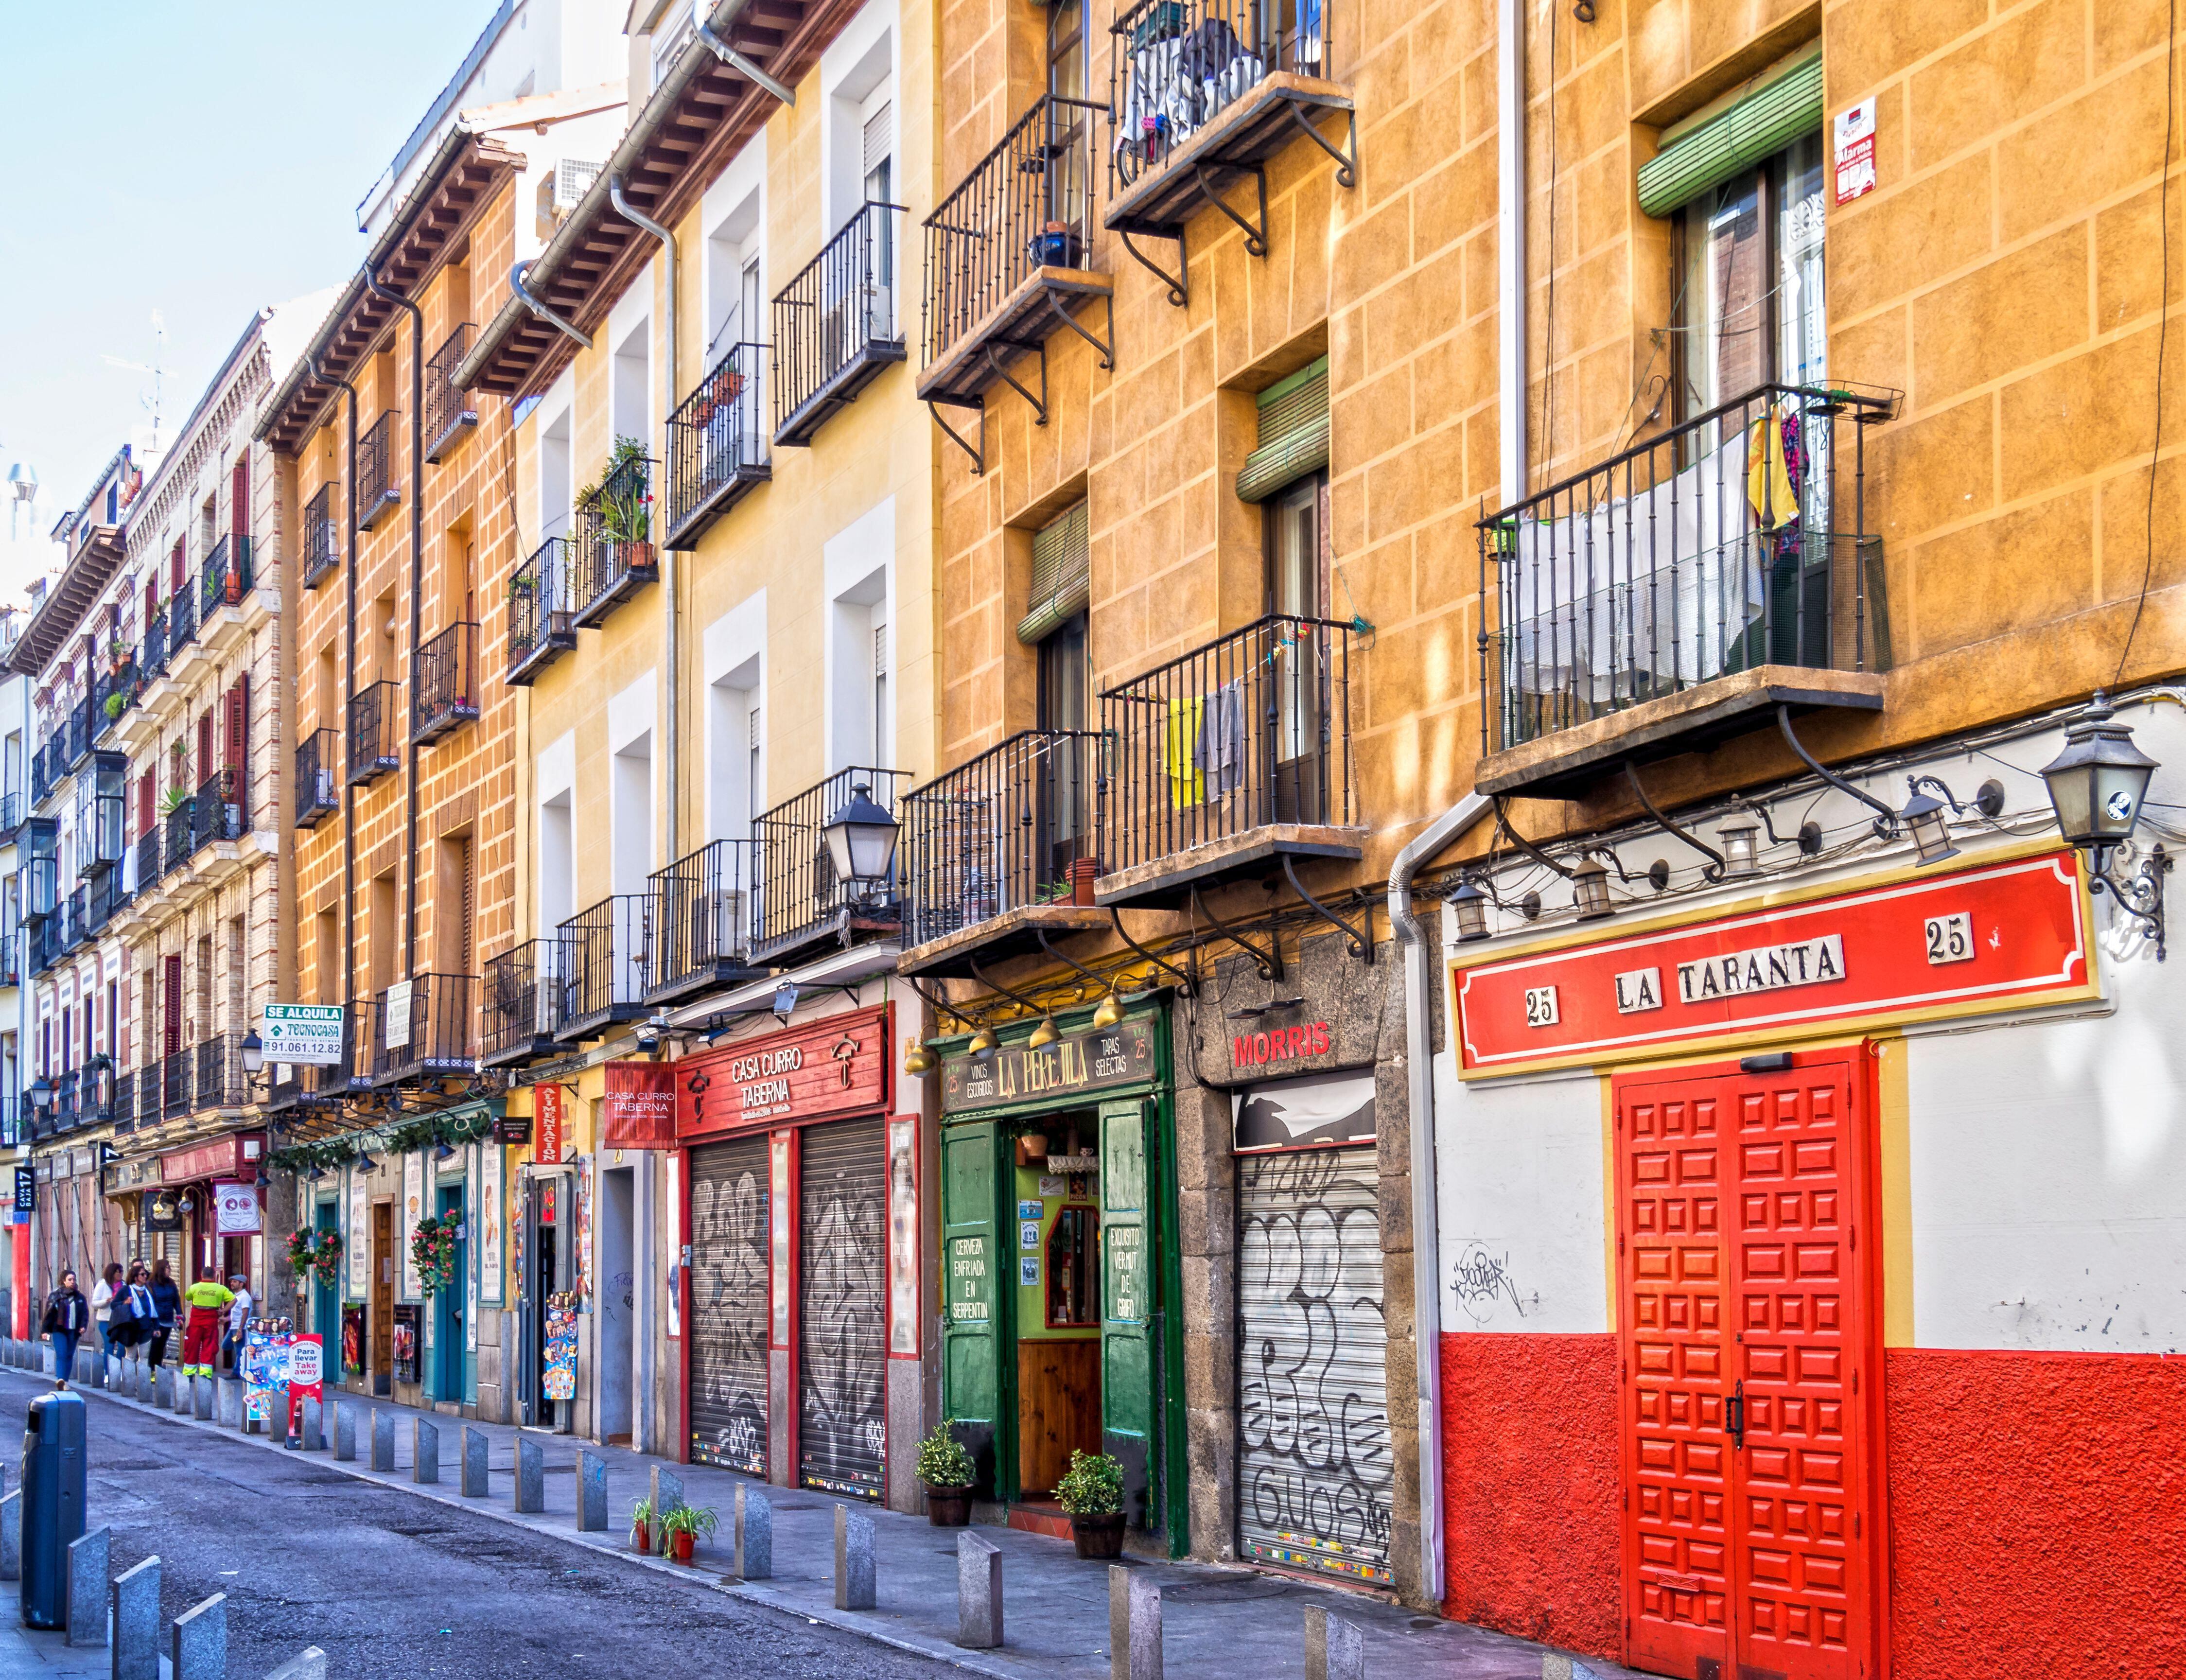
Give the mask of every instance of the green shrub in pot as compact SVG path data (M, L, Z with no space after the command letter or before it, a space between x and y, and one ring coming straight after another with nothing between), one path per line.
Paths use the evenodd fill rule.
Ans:
M916 1473L920 1480L931 1488L955 1489L968 1487L974 1480L975 1470L971 1453L953 1435L956 1420L952 1417L939 1422L918 1444Z
M1073 1518L1096 1518L1113 1516L1123 1511L1123 1466L1115 1457L1103 1453L1089 1454L1073 1448L1069 1470L1057 1486L1056 1496L1065 1514Z

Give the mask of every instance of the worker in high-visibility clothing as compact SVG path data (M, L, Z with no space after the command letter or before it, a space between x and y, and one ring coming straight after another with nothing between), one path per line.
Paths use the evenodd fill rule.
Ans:
M199 1375L213 1377L224 1313L235 1298L230 1290L214 1277L210 1268L201 1268L199 1279L182 1292L187 1312L181 1372L185 1377Z

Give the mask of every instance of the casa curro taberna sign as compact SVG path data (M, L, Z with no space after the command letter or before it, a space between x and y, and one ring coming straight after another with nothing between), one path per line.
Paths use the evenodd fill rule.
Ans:
M2062 848L1898 880L1861 891L1822 891L1704 921L1567 942L1499 959L1451 966L1463 1076L1479 1077L1534 1067L1615 1061L1715 1044L1760 1041L2088 998L2096 993L2080 859Z

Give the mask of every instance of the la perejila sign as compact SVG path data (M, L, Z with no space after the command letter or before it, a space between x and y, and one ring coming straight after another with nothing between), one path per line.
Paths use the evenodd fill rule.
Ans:
M1824 895L1705 921L1451 968L1463 1077L1482 1077L1531 1068L1627 1060L1733 1040L1743 1042L2087 998L2095 993L2079 859L2071 849L1930 874L1865 890Z

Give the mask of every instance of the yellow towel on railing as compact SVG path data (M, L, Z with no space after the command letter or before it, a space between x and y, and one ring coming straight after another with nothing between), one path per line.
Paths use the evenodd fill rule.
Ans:
M1757 423L1753 430L1762 446L1754 450L1749 442L1746 494L1757 523L1763 530L1773 530L1794 523L1800 518L1797 500L1791 482L1780 425L1773 411Z
M1170 699L1164 738L1164 759L1173 808L1180 810L1201 804L1204 797L1203 776L1194 762L1201 730L1202 699L1195 697Z

